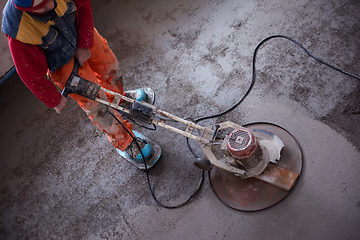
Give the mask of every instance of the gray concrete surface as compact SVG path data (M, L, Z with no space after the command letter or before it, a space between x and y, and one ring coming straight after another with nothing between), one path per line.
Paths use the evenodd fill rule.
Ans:
M278 204L266 210L255 212L243 212L229 208L220 201L212 190L207 176L199 194L185 206L177 209L165 209L156 204L150 194L144 173L119 157L103 133L96 129L75 102L71 101L65 113L58 115L38 101L22 83L15 74L0 87L1 134L0 239L289 239L360 239L360 233L360 107L360 81L332 70L310 58L294 44L284 39L272 39L262 46L257 57L257 77L254 89L245 101L232 112L222 117L201 122L206 125L227 120L242 124L264 121L279 125L291 132L301 146L304 156L302 173L298 183L288 197ZM166 1L162 0L146 1L92 0L95 26L107 40L120 61L127 89L143 86L151 87L157 92L156 106L181 117L198 117L225 110L240 98L251 82L251 60L254 49L261 40L273 34L282 34L293 38L303 44L311 53L344 70L360 75L359 47L360 43L360 2L356 0L243 1L225 0ZM163 149L163 156L150 172L150 179L159 200L167 204L177 204L186 199L197 185L202 172L191 164L193 160L186 146L184 137L160 128L154 132L134 127L156 141Z

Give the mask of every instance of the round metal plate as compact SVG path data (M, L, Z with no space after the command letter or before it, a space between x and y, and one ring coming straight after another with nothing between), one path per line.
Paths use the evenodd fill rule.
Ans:
M282 189L258 179L254 178L242 179L229 172L216 167L213 167L210 173L210 182L213 190L223 203L235 209L245 211L255 211L264 209L272 206L284 199L290 192ZM300 174L302 167L302 153L299 145L293 136L284 129L276 125L269 123L253 123L243 126L252 130L256 129L269 131L276 135L281 139L285 146L282 150L280 160L277 161L278 166Z

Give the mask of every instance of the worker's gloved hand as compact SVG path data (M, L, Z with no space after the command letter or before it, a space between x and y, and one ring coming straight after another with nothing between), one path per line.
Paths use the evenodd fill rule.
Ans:
M62 97L60 102L56 107L52 108L59 114L65 109L68 101L64 96L60 96Z
M80 66L84 66L84 62L85 62L90 58L91 54L90 49L78 48L77 49L75 55L75 56L80 64Z

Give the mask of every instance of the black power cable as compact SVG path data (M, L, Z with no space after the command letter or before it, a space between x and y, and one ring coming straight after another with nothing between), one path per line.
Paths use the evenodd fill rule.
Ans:
M276 38L284 38L294 43L299 47L307 54L311 57L323 64L339 72L357 79L360 80L360 77L342 70L318 58L313 55L305 48L299 43L293 39L289 37L282 35L272 35L262 40L256 47L253 54L252 65L252 79L251 83L249 87L243 96L232 106L224 111L217 114L197 118L192 120L195 124L203 120L221 116L226 114L230 112L235 109L238 105L244 101L251 91L255 83L256 77L256 56L259 49L264 43L271 39ZM148 171L147 165L143 154L137 141L116 117L109 111L108 111L118 122L130 135L136 143L137 147L139 148L144 162L146 173L148 185L152 196L157 203L162 207L171 209L180 207L184 205L190 201L196 194L200 189L202 185L204 178L204 170L202 170L202 176L198 185L194 191L188 199L184 202L178 205L174 206L168 206L162 203L157 199L151 186ZM188 148L195 158L199 158L198 157L195 152L191 147L189 142L189 138L186 138Z
M355 78L359 80L360 80L360 77L342 70L316 57L312 54L304 47L298 42L291 38L283 35L272 35L262 40L256 47L253 54L252 63L252 79L251 83L249 87L245 93L234 105L222 112L212 115L197 118L192 120L195 124L203 120L209 119L221 116L226 114L230 112L235 109L238 105L244 101L251 91L255 83L256 79L256 56L259 49L264 43L271 39L276 38L284 38L294 43L299 47L307 54L311 57L323 64L339 72ZM198 157L195 152L191 147L189 142L189 138L186 138L187 142L187 145L189 149L195 158L199 158Z
M352 77L357 79L360 80L360 77L342 70L316 57L312 54L304 47L298 42L291 38L283 35L272 35L262 40L256 47L253 54L252 65L252 80L250 85L248 89L241 99L231 107L224 111L220 113L195 119L194 120L195 123L207 119L221 116L231 111L237 107L240 103L242 103L251 91L255 83L256 75L256 56L258 51L261 46L262 45L269 40L275 38L284 38L294 43L299 47L307 54L311 57L323 64L335 70Z
M152 196L156 203L165 208L171 209L178 208L184 205L190 201L196 194L200 189L202 185L204 177L204 171L202 171L202 177L198 185L188 199L182 203L177 205L171 206L166 205L161 202L157 199L153 190L151 186L148 169L146 161L142 151L140 147L136 138L137 137L132 136L129 130L125 128L125 127L115 115L108 110L107 111L127 132L132 138L135 142L137 146L140 151L144 163L146 174L148 186L150 190Z

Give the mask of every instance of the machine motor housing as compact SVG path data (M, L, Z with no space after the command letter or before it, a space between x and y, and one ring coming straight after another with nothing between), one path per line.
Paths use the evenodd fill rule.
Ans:
M235 161L231 162L230 164L246 171L246 177L242 176L243 178L256 176L260 174L264 171L266 167L269 162L267 151L265 147L261 145L252 131L244 127L235 129L227 135L224 140L224 144L226 144L225 150L233 157Z

